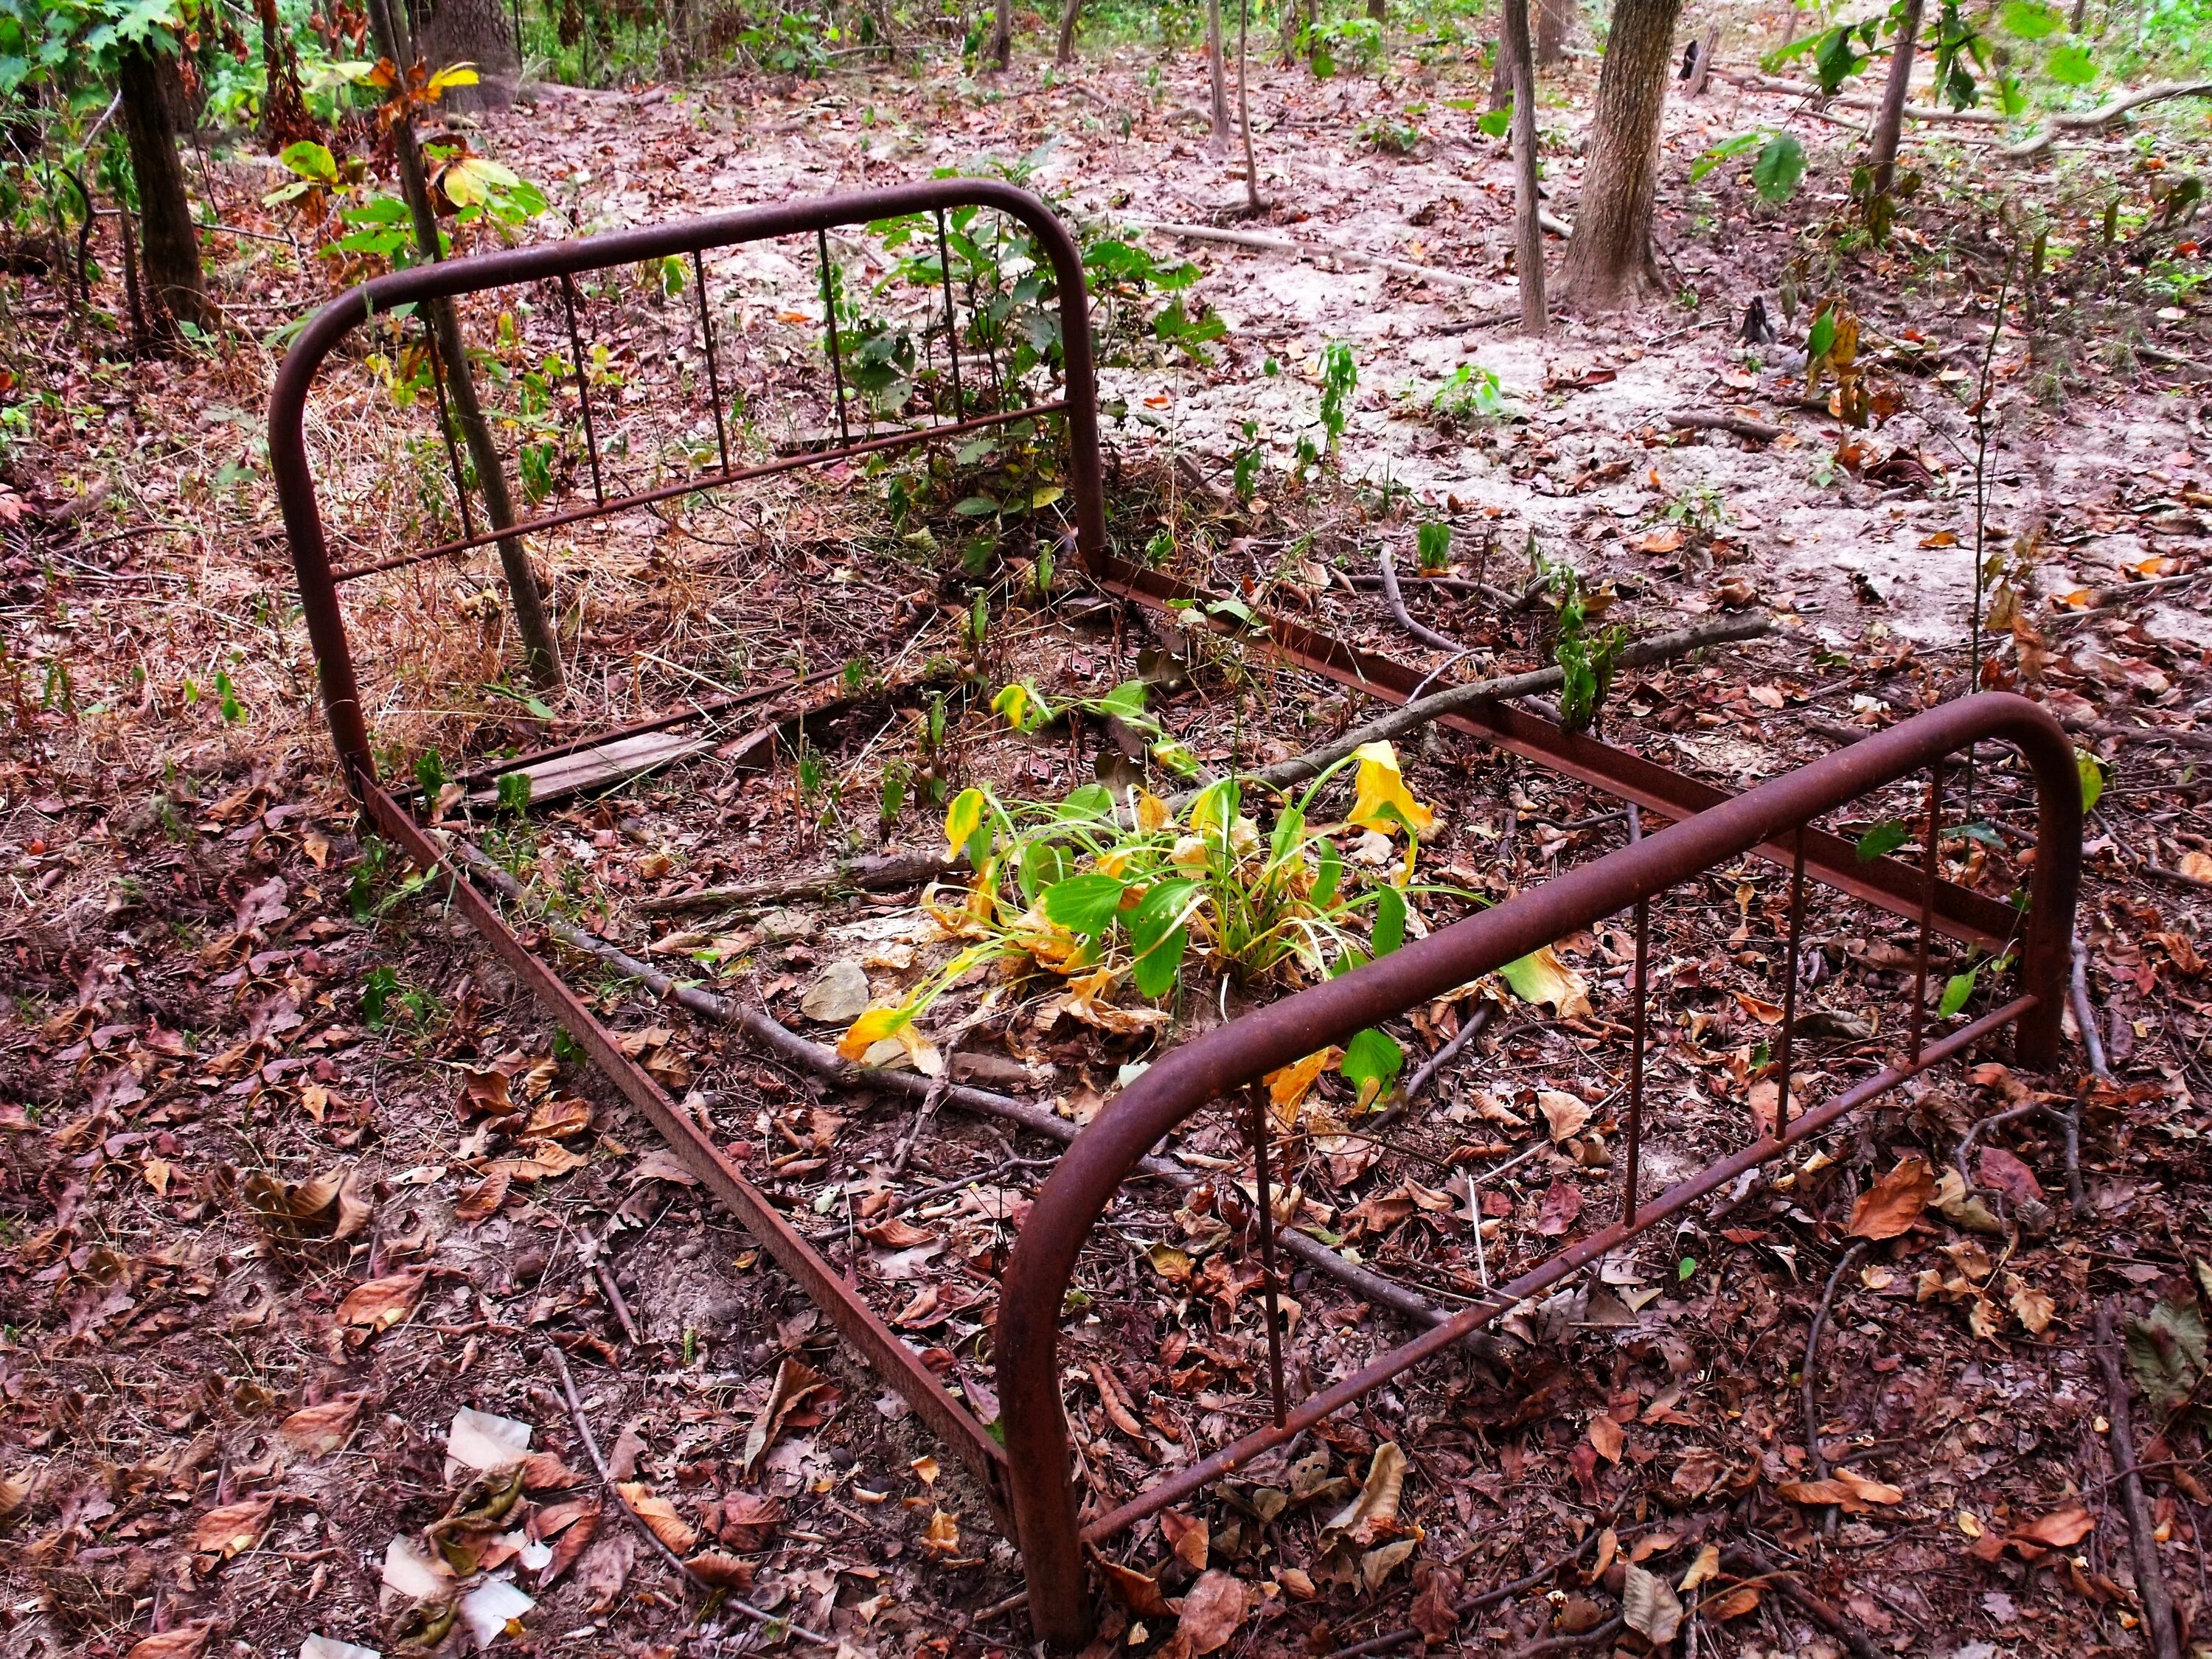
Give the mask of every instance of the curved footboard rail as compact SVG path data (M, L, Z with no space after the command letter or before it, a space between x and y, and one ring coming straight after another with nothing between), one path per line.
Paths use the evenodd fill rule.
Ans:
M1350 973L1245 1015L1167 1054L1115 1099L1074 1141L1040 1193L1006 1269L997 1327L997 1374L1014 1513L1035 1635L1058 1646L1081 1643L1091 1624L1082 1550L1236 1471L1638 1235L1918 1073L2011 1024L2018 1061L2036 1069L2055 1062L2078 884L2082 810L2072 745L2044 708L2018 696L1990 693L1942 705L1695 815ZM1079 1525L1058 1358L1059 1316L1084 1243L1121 1184L1158 1140L1208 1103L1258 1087L1266 1074L1632 907L1638 910L1638 1003L1624 1196L1619 1218L1357 1372L1294 1404L1276 1395L1273 1422L1181 1468L1088 1524ZM2037 787L2039 830L2014 995L1949 1036L1923 1042L1929 906L1921 915L1918 986L1907 1052L1875 1074L1791 1118L1785 1089L1773 1131L1643 1203L1636 1191L1644 1024L1644 906L1670 888L1774 839L1796 836L1823 813L1924 769L1931 774L1923 860L1931 902L1936 883L1941 770L1947 757L1982 740L2004 740L2021 752ZM1792 886L1789 979L1794 988L1803 876L1802 843ZM1262 1238L1268 1239L1264 1139L1258 1143ZM1780 1069L1788 1078L1790 1019L1785 1014Z

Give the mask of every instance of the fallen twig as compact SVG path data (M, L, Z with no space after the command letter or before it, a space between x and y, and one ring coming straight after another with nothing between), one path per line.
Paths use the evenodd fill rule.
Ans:
M2164 742L2179 747L2212 750L2212 732L2134 726L2110 721L2098 721L2088 728L2094 736L2136 742Z
M1552 667L1462 684L1396 707L1352 729L1329 743L1251 775L1259 782L1279 788L1314 777L1367 744L1395 739L1445 716L1485 703L1541 694L1559 688L1565 679L1561 669ZM1776 623L1766 616L1749 616L1722 619L1655 636L1627 645L1616 659L1616 668L1625 670L1671 660L1709 646L1765 636L1776 631Z
M2197 890L2212 891L2212 881L2208 881L2153 862L2147 861L2139 867L2142 872L2166 881Z
M548 1343L544 1351L557 1376L574 1425L590 1460L610 1497L658 1553L685 1579L706 1593L721 1595L721 1604L745 1614L765 1626L781 1628L822 1648L836 1650L836 1641L729 1595L709 1583L659 1536L647 1520L629 1502L606 1462L591 1428L564 1354L556 1343Z
M1330 244L1316 244L1254 232L1232 230L1176 222L1134 219L1122 222L1132 228L1193 240L1214 243L1254 251L1283 254L1304 259L1334 258L1445 286L1489 289L1498 285L1486 279Z
M1688 429L1723 430L1756 442L1769 442L1783 435L1783 427L1727 412L1699 411L1677 411L1669 413L1664 417L1670 427Z
M1832 1304L1844 1274L1869 1247L1865 1239L1855 1242L1838 1261L1829 1276L1809 1328L1802 1372L1802 1404L1807 1455L1816 1480L1826 1480L1831 1472L1820 1444L1815 1384L1818 1349ZM1838 1506L1826 1505L1823 1518L1823 1531L1832 1529Z
M1533 1659L1534 1656L1565 1651L1607 1640L1626 1629L1624 1618L1616 1617L1586 1632L1544 1638L1524 1646L1517 1650L1518 1659Z
M740 885L702 888L684 892L648 896L636 901L632 908L641 915L655 915L725 906L769 905L851 890L876 890L896 889L940 878L955 866L953 861L929 854L906 854L866 858L814 875Z
M1999 147L1995 153L2003 160L2018 161L2030 159L2051 147L2060 134L2098 131L2146 105L2182 97L2212 95L2212 78L2195 81L2160 82L2136 90L2088 112L2055 113L2039 133L2020 143Z
M2108 1297L2099 1305L2095 1331L2096 1355L2107 1387L2109 1443L2130 1534L2137 1595L2156 1659L2179 1659L2180 1647L2172 1609L2160 1567L2153 1521L2142 1486L2132 1437L2130 1398L2120 1361L2115 1302Z
M790 1030L763 1012L744 1007L699 987L679 984L655 968L563 918L547 914L542 924L555 939L702 1018L740 1030L785 1061L839 1086L900 1093L924 1098L940 1092L944 1103L1012 1123L1066 1145L1073 1141L1079 1127L1048 1109L1008 1097L914 1073L860 1068ZM1442 1324L1452 1316L1417 1293L1351 1261L1307 1234L1289 1227L1278 1234L1279 1246L1314 1270L1340 1283L1363 1298L1429 1325ZM455 841L453 850L470 872L511 902L524 902L522 889L509 873L465 841ZM1188 1190L1209 1178L1171 1159L1148 1155L1139 1161L1134 1172ZM1506 1349L1492 1334L1471 1332L1462 1346L1490 1365L1504 1367Z
M1385 1127L1416 1101L1441 1071L1490 1024L1498 1005L1486 1001L1462 1023L1460 1029L1417 1069L1394 1103L1371 1121L1373 1128Z
M1393 616L1402 629L1417 640L1444 650L1464 653L1467 647L1460 641L1425 626L1412 617L1406 606L1397 578L1392 550L1386 545L1380 550L1379 562L1382 587Z
M1749 1545L1740 1545L1723 1553L1723 1565L1732 1571L1769 1580L1807 1615L1840 1639L1861 1659L1890 1659L1884 1650L1869 1636L1849 1623L1840 1613L1804 1585L1793 1571L1781 1567Z

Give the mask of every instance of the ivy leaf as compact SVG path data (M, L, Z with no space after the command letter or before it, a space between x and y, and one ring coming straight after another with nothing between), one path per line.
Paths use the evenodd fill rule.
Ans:
M1407 901L1398 889L1388 885L1378 888L1376 916L1371 931L1371 941L1374 957L1378 958L1396 951L1404 943L1407 911Z
M2098 72L2094 60L2086 47L2069 43L2052 49L2045 67L2052 78L2069 86L2086 86L2097 79Z
M1127 886L1118 878L1094 872L1071 877L1043 890L1040 902L1047 918L1083 938L1097 938L1114 924Z
M1356 1034L1350 1041L1338 1068L1340 1073L1358 1086L1358 1110L1366 1110L1378 1096L1393 1085L1403 1067L1404 1054L1397 1042L1376 1028L1367 1028Z
M1856 856L1860 862L1870 862L1888 854L1905 844L1909 836L1903 820L1893 818L1879 824L1859 837L1855 845Z
M1949 977L1939 1004L1939 1017L1948 1018L1960 1012L1975 991L1979 969L1976 969Z
M1129 918L1128 929L1133 953L1133 978L1141 995L1158 999L1172 988L1188 944L1188 932L1183 922L1186 907L1199 884L1185 880L1160 883L1151 890Z
M2104 769L2100 763L2091 755L2076 750L2077 769L2081 786L2082 808L2085 814L2094 808L2102 794L2106 781Z
M2032 0L2006 0L1997 14L2000 26L2007 32L2019 38L2032 40L2043 40L2064 27L2064 16L2057 8Z
M1760 151L1753 168L1753 185L1762 200L1773 206L1788 201L1795 193L1806 169L1806 155L1801 142L1790 133L1780 133L1769 139Z

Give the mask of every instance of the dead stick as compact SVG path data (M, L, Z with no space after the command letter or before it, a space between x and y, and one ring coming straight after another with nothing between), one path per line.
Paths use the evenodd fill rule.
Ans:
M1400 705L1352 729L1332 742L1250 775L1254 781L1279 788L1314 777L1367 744L1397 738L1448 715L1486 704L1556 690L1565 682L1562 670L1554 666L1462 684ZM1777 630L1771 617L1761 616L1724 619L1651 637L1625 647L1615 660L1619 671L1670 661L1710 646L1763 637Z
M2141 866L2142 872L2154 877L2197 890L2212 891L2212 881L2209 881L2151 862L2147 862Z
M1412 617L1406 606L1396 575L1392 551L1386 544L1380 550L1380 571L1382 590L1394 618L1405 631L1417 640L1441 649L1464 653L1467 648L1462 642L1425 626Z
M1733 1571L1768 1579L1812 1620L1844 1641L1860 1659L1890 1659L1867 1634L1850 1624L1836 1609L1803 1584L1791 1571L1782 1568L1748 1545L1734 1548L1723 1553L1723 1565Z
M2095 1332L2097 1358L2107 1387L2109 1442L2130 1534L2137 1592L2156 1659L2179 1659L2180 1649L2172 1607L2161 1571L2152 1518L2143 1493L2133 1443L2130 1395L2119 1358L2115 1301L2108 1297L2100 1304Z
M780 1058L839 1086L927 1097L941 1090L943 1103L1018 1125L1066 1146L1074 1139L1079 1127L1045 1108L998 1094L905 1073L865 1070L793 1032L763 1012L748 1009L696 986L679 985L660 971L564 919L548 915L543 923L556 939L702 1018L741 1030ZM1425 1324L1442 1324L1452 1316L1417 1293L1345 1259L1320 1241L1291 1228L1279 1234L1279 1245L1316 1271L1340 1283L1364 1298ZM523 891L509 873L465 841L456 841L453 848L465 868L506 899L522 902ZM1139 1161L1136 1172L1183 1189L1196 1188L1207 1178L1172 1160L1148 1155ZM1493 1335L1477 1330L1462 1345L1486 1363L1503 1367L1506 1351Z
M684 1577L703 1590L714 1593L718 1588L708 1583L667 1544L629 1503L605 1462L593 1434L563 1352L557 1343L548 1342L544 1351L558 1376L571 1419L590 1460L611 1497L653 1547ZM790 1620L725 1594L721 1602L770 1627L780 1627L817 1645L834 1650L839 1644L832 1638L814 1632Z
M1784 428L1778 426L1726 412L1695 411L1668 412L1665 418L1670 427L1686 429L1723 430L1756 442L1769 442L1783 435Z
M878 890L903 887L940 878L954 867L952 861L932 854L898 854L860 860L816 875L781 881L702 889L647 897L635 902L632 908L640 915L659 915L722 906L762 905L852 890Z
M617 1285L611 1267L603 1260L593 1262L594 1274L628 1340L634 1346L644 1346L644 1340Z
M1828 1278L1808 1332L1805 1357L1801 1371L1802 1404L1807 1454L1817 1480L1825 1481L1829 1477L1829 1467L1820 1445L1815 1389L1816 1362L1820 1343L1832 1307L1845 1273L1869 1247L1866 1240L1856 1241L1838 1260ZM1823 1533L1832 1532L1838 1510L1835 1504L1826 1505L1823 1516Z

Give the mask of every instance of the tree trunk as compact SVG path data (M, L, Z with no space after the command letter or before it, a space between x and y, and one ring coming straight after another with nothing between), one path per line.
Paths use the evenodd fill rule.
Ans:
M990 55L997 70L1003 72L1010 67L1012 25L1011 0L995 0L994 27L990 45Z
M206 296L198 235L186 191L168 85L177 76L173 59L134 45L123 51L117 64L123 118L140 202L141 247L148 287L158 302L153 327L159 335L172 318L212 332L220 316Z
M1562 271L1562 295L1577 311L1586 313L1620 309L1661 287L1651 240L1664 104L1674 64L1673 36L1683 0L1616 0L1597 91L1589 157L1574 230Z
M1239 120L1245 167L1248 213L1256 216L1264 208L1257 186L1256 166L1252 139L1248 85L1248 45L1251 0L1241 0L1239 25L1237 90Z
M1539 68L1553 68L1563 61L1574 16L1574 0L1539 0L1534 46L1534 62Z
M1206 0L1207 51L1210 93L1211 148L1218 153L1226 148L1230 136L1223 31L1220 0Z
M1504 0L1500 45L1509 57L1513 94L1512 135L1516 176L1516 271L1522 332L1537 337L1545 335L1547 327L1543 234L1540 224L1533 50L1529 34L1528 0Z
M1066 0L1061 16L1054 61L1062 66L1073 62L1076 27L1081 7L1081 0Z
M501 457L481 405L455 308L448 297L430 301L429 319L441 370L494 530L506 531L517 521ZM550 693L562 690L562 673L556 635L545 612L533 569L520 537L501 535L496 545L524 651L526 671L538 686ZM418 246L427 262L440 261L442 249L411 121L402 105L391 129L394 149ZM410 42L398 24L392 0L370 0L370 17L380 50L397 64L414 61Z
M1872 140L1869 159L1874 195L1887 195L1892 188L1917 47L1917 36L1922 20L1925 0L1905 0L1891 66Z
M477 85L449 88L441 100L445 106L463 111L504 108L513 101L520 70L514 45L511 19L502 0L436 0L435 9L422 25L416 43L422 58L432 71L458 63L473 64L480 77Z

